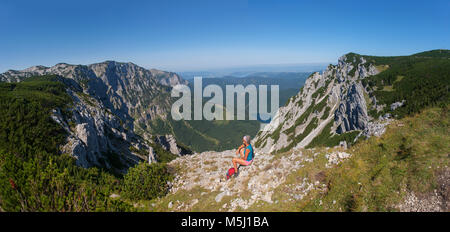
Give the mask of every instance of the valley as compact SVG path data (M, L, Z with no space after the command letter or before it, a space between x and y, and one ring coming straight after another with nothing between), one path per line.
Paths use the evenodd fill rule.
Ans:
M36 66L21 71L11 70L0 74L0 211L449 211L449 153L450 147L448 114L450 71L450 51L441 49L404 56L384 57L348 53L322 71L310 73L282 74L280 88L286 104L282 104L272 121L261 131L259 121L242 120L224 121L175 121L170 118L170 106L176 99L170 98L170 91L176 84L189 84L175 73L143 68L131 63L109 61L87 65L72 65L61 63L52 67ZM231 165L234 150L240 143L243 134L256 135L252 142L256 150L255 163L242 169L238 179L224 180L225 172ZM276 83L277 79L265 73L243 79L235 77L206 79L208 83L221 85L243 83ZM297 88L297 92L291 94L290 90Z

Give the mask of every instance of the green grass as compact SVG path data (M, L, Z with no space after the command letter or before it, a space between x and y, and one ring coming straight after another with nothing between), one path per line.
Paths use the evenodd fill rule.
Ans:
M280 124L272 133L269 137L271 137L274 141L278 141L280 134L283 124Z
M327 119L330 113L331 107L327 106L324 111L323 116L322 114L321 120L323 120Z
M314 108L315 100L313 99L311 104L300 117L297 118L293 126L286 130L285 132L289 135L290 135L295 132L295 128L306 121L312 112L313 112Z
M351 159L335 169L327 170L325 183L329 186L327 192L317 194L300 210L313 211L395 211L393 205L399 203L408 191L419 193L427 193L436 187L436 176L439 169L449 164L448 153L450 146L450 131L448 109L431 109L413 117L409 117L390 126L387 131L381 138L373 137L354 146L350 152L354 155ZM318 199L322 200L323 204L319 205Z
M394 91L394 86L392 85L385 85L381 91ZM398 76L397 76L396 80L393 82L394 84L401 81L401 80L405 77L400 75Z
M82 99L85 102L90 106L93 106L94 108L95 104L93 100L89 95L82 92L78 92L78 94Z
M320 134L315 137L306 147L307 148L318 147L322 146L327 147L333 147L338 145L342 141L346 141L348 145L351 145L358 134L360 134L360 131L353 131L340 134L331 135L331 128L334 122L335 121L330 121L323 129Z
M376 65L375 68L380 72L382 72L388 69L390 67L387 65Z
M366 103L366 107L369 111L372 107L372 105L373 105L371 100L368 94L364 91L363 92L364 98Z
M384 135L380 137L372 137L355 145L350 149L345 151L352 154L351 158L332 168L324 168L327 161L324 155L332 151L325 148L318 148L313 152L309 150L303 150L303 155L310 158L312 153L318 154L312 163L305 163L302 168L288 176L284 184L275 189L272 200L279 203L273 204L261 202L252 206L248 211L387 211L398 211L394 206L402 202L409 191L418 194L430 193L437 187L436 180L438 174L443 167L448 167L449 163L448 152L450 148L450 123L448 115L448 108L433 108L422 111L422 113L407 117L390 125ZM306 177L310 183L319 180L319 186L325 186L311 191L301 200L292 200L288 194L293 191L288 185L300 183Z
M278 152L285 152L291 149L305 138L313 130L318 126L318 120L316 117L311 120L311 121L306 127L302 133L294 137L291 143L287 146L277 151Z
M327 87L326 85L321 87L317 90L317 91L312 94L312 98L315 99L317 98L318 95L320 99L321 95L322 97Z

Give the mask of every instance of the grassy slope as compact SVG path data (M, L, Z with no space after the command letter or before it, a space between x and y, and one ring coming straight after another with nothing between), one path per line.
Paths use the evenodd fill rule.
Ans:
M414 116L405 118L390 125L384 135L380 138L374 137L355 145L349 152L353 157L334 168L327 169L324 167L327 160L323 157L326 149L319 150L319 158L290 176L284 186L279 188L273 200L279 200L280 204L263 204L251 210L278 211L395 211L394 205L400 202L407 192L426 193L436 188L436 175L439 170L449 165L448 151L450 150L450 125L448 109L433 108ZM304 177L309 178L313 181L319 181L327 186L322 190L313 191L301 201L292 201L283 202L289 190L285 186L296 182Z
M327 159L324 155L336 150L328 148L310 149L301 150L304 156L311 158L316 154L314 161L310 163L306 162L302 168L288 175L286 182L275 189L272 199L275 203L271 204L260 201L250 207L247 211L396 211L393 206L401 202L407 192L425 193L429 192L436 187L436 173L441 169L449 165L448 151L450 150L450 123L448 115L448 109L432 108L418 114L395 121L389 126L385 134L380 137L373 137L357 144L345 152L351 153L352 157L332 168L326 168ZM220 203L215 202L215 198L219 192L214 192L196 187L189 191L180 191L175 194L169 194L162 198L140 202L140 211L166 211L175 210L167 207L169 202L182 202L188 205L197 199L201 200L187 210L192 211L221 211L223 204L231 201L234 197L226 196ZM300 184L305 177L310 184L318 181L318 186L325 186L313 190L301 200L294 200L291 195L295 193L293 186ZM292 151L275 154L274 162L284 156L288 156ZM190 171L182 167L178 167L178 172L185 172ZM251 196L251 193L239 196L244 199Z
M376 117L381 114L386 113L390 111L390 104L404 100L406 100L405 105L395 110L392 114L401 117L406 115L418 112L423 108L431 106L438 106L450 103L450 50L433 50L408 56L386 57L363 56L369 63L373 63L377 66L385 66L389 67L378 74L370 77L363 81L363 85L368 89L372 91L380 104L385 104L388 106L382 112L376 113L372 111L371 115Z

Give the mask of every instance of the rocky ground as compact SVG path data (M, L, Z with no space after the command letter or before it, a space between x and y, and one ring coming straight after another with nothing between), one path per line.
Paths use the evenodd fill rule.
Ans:
M200 193L200 196L192 196L191 200L187 202L174 202L170 201L167 206L170 211L182 211L189 210L201 200L201 196L212 192L215 194L214 199L215 203L219 203L222 209L217 209L227 211L246 210L259 201L271 204L279 203L273 199L274 192L282 185L289 185L290 191L288 195L292 198L284 201L295 200L300 200L307 195L309 191L326 187L317 180L312 180L305 178L298 182L293 184L286 182L288 176L301 168L307 163L312 163L319 155L324 155L328 161L326 165L331 167L352 155L348 153L336 151L321 153L310 150L306 151L300 150L283 154L278 156L270 154L260 153L256 153L253 163L249 166L240 168L239 176L230 180L226 180L226 172L232 165L231 159L236 156L234 150L219 152L206 152L178 158L170 163L169 165L177 170L177 176L171 184L170 194L176 194L183 191L188 191L199 187L205 191Z
M400 211L411 212L448 212L450 209L450 168L446 167L440 172L436 173L437 177L437 188L432 192L424 194L419 194L412 192L408 193L405 200L400 204L396 206Z

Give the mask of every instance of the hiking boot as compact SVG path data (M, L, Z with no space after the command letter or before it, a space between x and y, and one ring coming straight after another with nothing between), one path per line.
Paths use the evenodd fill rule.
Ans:
M233 176L234 178L238 177L239 173L239 171L238 171L234 173Z

